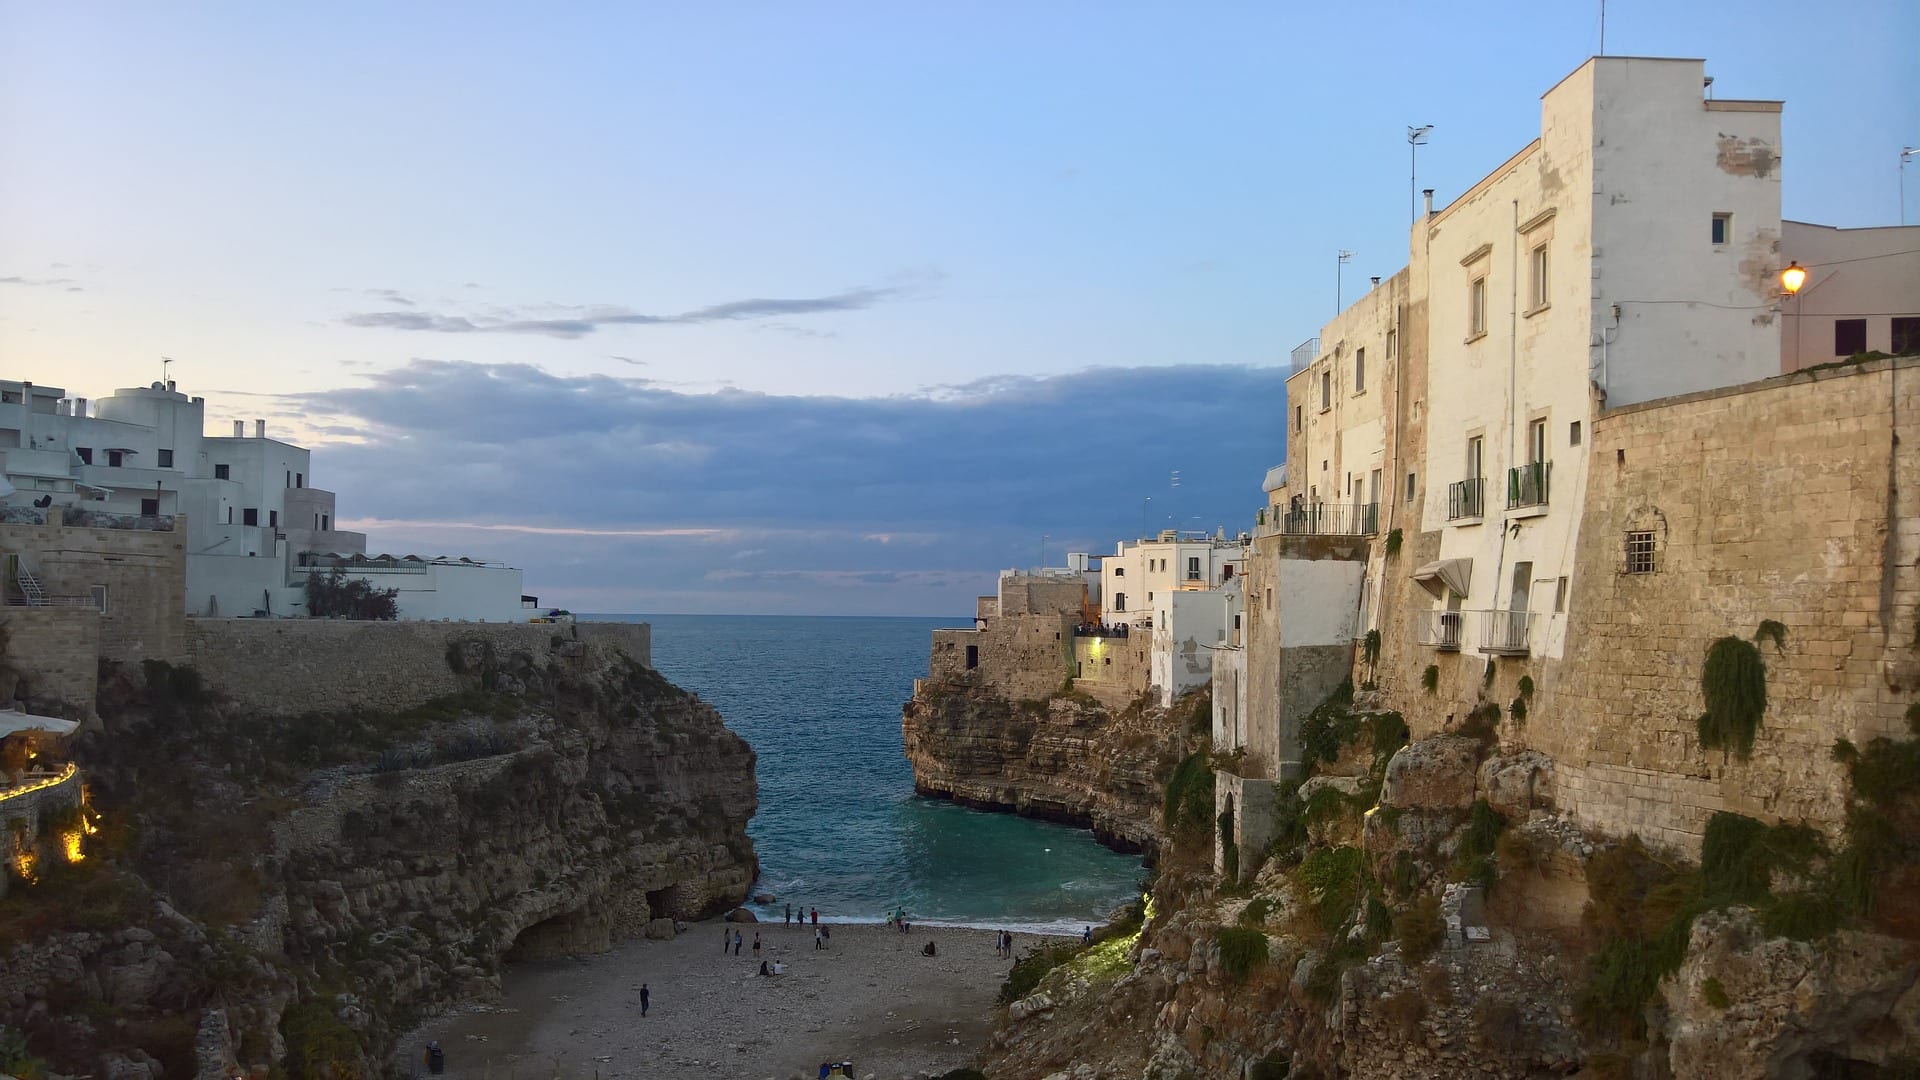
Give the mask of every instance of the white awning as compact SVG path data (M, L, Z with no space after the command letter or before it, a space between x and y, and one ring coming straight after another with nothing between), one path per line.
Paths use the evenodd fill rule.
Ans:
M57 735L68 735L78 727L77 722L25 713L15 710L0 710L0 738L24 731L40 731Z
M1472 559L1442 559L1424 565L1415 570L1413 576L1414 580L1438 599L1446 599L1449 591L1464 597L1468 595Z

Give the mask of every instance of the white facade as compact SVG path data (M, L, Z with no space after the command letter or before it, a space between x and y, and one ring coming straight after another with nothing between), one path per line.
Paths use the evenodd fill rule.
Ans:
M1102 559L1100 588L1103 622L1163 626L1169 618L1175 593L1219 588L1243 570L1246 546L1239 540L1201 534L1178 534L1169 529L1153 540L1119 541L1114 555Z
M285 616L305 613L304 577L297 567L305 552L363 555L366 535L336 528L334 492L312 487L309 450L266 435L265 421L255 421L250 433L237 421L232 436L205 434L205 398L177 393L170 384L121 389L91 404L58 388L0 379L0 467L15 490L1 501L10 506L63 506L144 516L185 515L188 532L186 605L188 614ZM401 618L517 621L523 617L519 570L467 562L410 576L399 597ZM350 566L349 573L387 587L378 575Z
M1415 230L1412 278L1428 288L1428 379L1421 529L1442 533L1440 560L1415 571L1436 597L1430 645L1491 654L1560 656L1587 458L1583 445L1598 401L1614 406L1760 379L1779 371L1777 271L1780 238L1779 103L1704 100L1702 61L1595 58L1579 68L1543 97L1541 138Z

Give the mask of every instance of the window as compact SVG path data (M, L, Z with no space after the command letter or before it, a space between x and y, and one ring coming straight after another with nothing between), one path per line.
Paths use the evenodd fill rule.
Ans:
M1114 598L1114 611L1122 613L1126 611L1126 594L1123 592L1117 592Z
M1626 556L1625 569L1626 574L1648 574L1655 571L1655 533L1651 530L1636 530L1627 532L1625 552Z
M1116 567L1114 570L1114 577L1124 577L1125 571L1125 567Z
M1581 445L1581 423L1578 421L1572 421L1569 427L1569 446L1577 446Z
M970 670L975 669L978 665L979 654L978 645L968 645L966 648L966 668Z
M1723 212L1717 212L1712 215L1711 228L1711 243L1716 246L1724 246L1730 242L1732 230L1732 214Z
M1548 460L1547 447L1547 421L1543 419L1529 421L1528 432L1528 464L1537 464Z
M233 524L233 515L234 507L228 506L226 514L227 520L227 524Z
M1895 355L1907 355L1920 353L1920 317L1910 316L1896 316L1891 319L1891 334L1890 351Z
M1470 338L1478 337L1486 334L1486 280L1483 276L1474 278L1470 284L1468 317Z
M77 447L75 451L83 465L93 465L93 452L92 448L86 447Z
M157 451L157 467L164 468L169 468L173 467L173 451L170 449L161 449Z
M1548 306L1549 292L1549 258L1547 245L1542 244L1532 250L1530 262L1531 270L1530 310L1539 310Z
M1385 347L1386 358L1390 360L1397 358L1397 331L1393 330L1389 330L1386 335L1386 349Z
M1147 595L1147 600L1150 605L1153 602L1154 596L1153 592L1149 591Z
M1356 394L1363 393L1365 389L1365 348L1356 349L1354 373L1354 390Z
M1562 576L1557 579L1553 612L1558 613L1565 613L1569 578Z
M278 510L269 510L269 527L278 528Z
M258 526L259 511L255 508L247 508L242 511L243 524L247 526Z
M227 464L214 464L214 478L224 480L230 479L230 466Z
M123 467L125 452L118 450L108 450L107 455L108 460L107 463L109 467Z
M320 527L322 531L330 530L330 515L324 514L320 517L321 523Z
M1264 596L1264 605L1267 610L1272 610L1273 604L1273 591L1271 585L1265 589Z
M1416 486L1416 473L1409 472L1406 477L1406 488L1405 501L1410 504L1414 501Z
M304 474L296 472L294 486L297 488L304 488Z
M293 485L292 479L293 475L291 470L286 470L286 475L285 486L291 488Z
M1187 563L1187 580L1201 580L1200 560L1198 557L1189 557Z
M1866 351L1866 319L1837 319L1834 324L1834 355L1838 357L1849 357Z
M1321 411L1325 411L1331 407L1331 373L1328 369L1321 372L1320 403Z
M1469 439L1467 443L1466 466L1466 475L1468 479L1478 478L1484 475L1484 437L1476 436Z
M96 609L103 614L107 613L109 609L109 593L108 586L104 584L90 586L90 597Z
M1300 405L1295 405L1293 429L1296 433L1303 429L1304 407Z
M158 498L141 498L140 516L149 517L157 516L160 512Z

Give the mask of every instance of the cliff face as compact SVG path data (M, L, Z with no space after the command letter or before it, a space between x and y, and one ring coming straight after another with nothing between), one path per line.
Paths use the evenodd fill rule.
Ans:
M1152 851L1157 843L1162 781L1178 755L1183 726L1180 718L1139 703L1114 710L1083 694L1064 694L1040 701L1015 703L984 687L927 679L903 709L905 753L913 768L916 790L923 796L949 798L966 805L1090 827L1102 842L1127 851ZM1188 702L1180 717L1195 708Z
M497 992L503 961L606 949L618 935L670 932L672 918L691 918L738 903L750 888L755 859L744 829L756 806L753 751L706 705L614 649L582 645L545 667L480 648L456 661L474 688L398 715L349 714L261 722L204 697L191 673L158 665L108 681L100 708L108 727L79 748L102 828L86 861L51 870L0 905L0 1023L27 1031L33 1051L60 1069L128 1079L154 1076L154 1061L173 1079L236 1065L279 1065L295 1078L369 1067L416 1018L462 999Z

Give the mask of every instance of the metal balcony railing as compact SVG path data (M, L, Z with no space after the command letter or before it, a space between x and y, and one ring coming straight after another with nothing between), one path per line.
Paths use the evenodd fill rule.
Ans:
M1430 610L1417 613L1419 621L1416 629L1418 643L1444 651L1457 651L1461 648L1465 618L1464 613L1456 610Z
M1282 533L1297 535L1371 535L1378 532L1378 503L1346 504L1319 503L1288 510L1282 515L1281 528Z
M1293 348L1290 353L1291 374L1297 374L1305 370L1312 365L1319 353L1319 338L1315 336L1310 338Z
M1484 512L1484 477L1475 477L1449 485L1449 520L1482 517Z
M1505 655L1527 655L1530 651L1531 613L1527 611L1495 609L1477 613L1482 619L1481 650L1486 653Z
M1512 509L1548 505L1551 462L1542 461L1508 469L1508 483L1507 508Z

